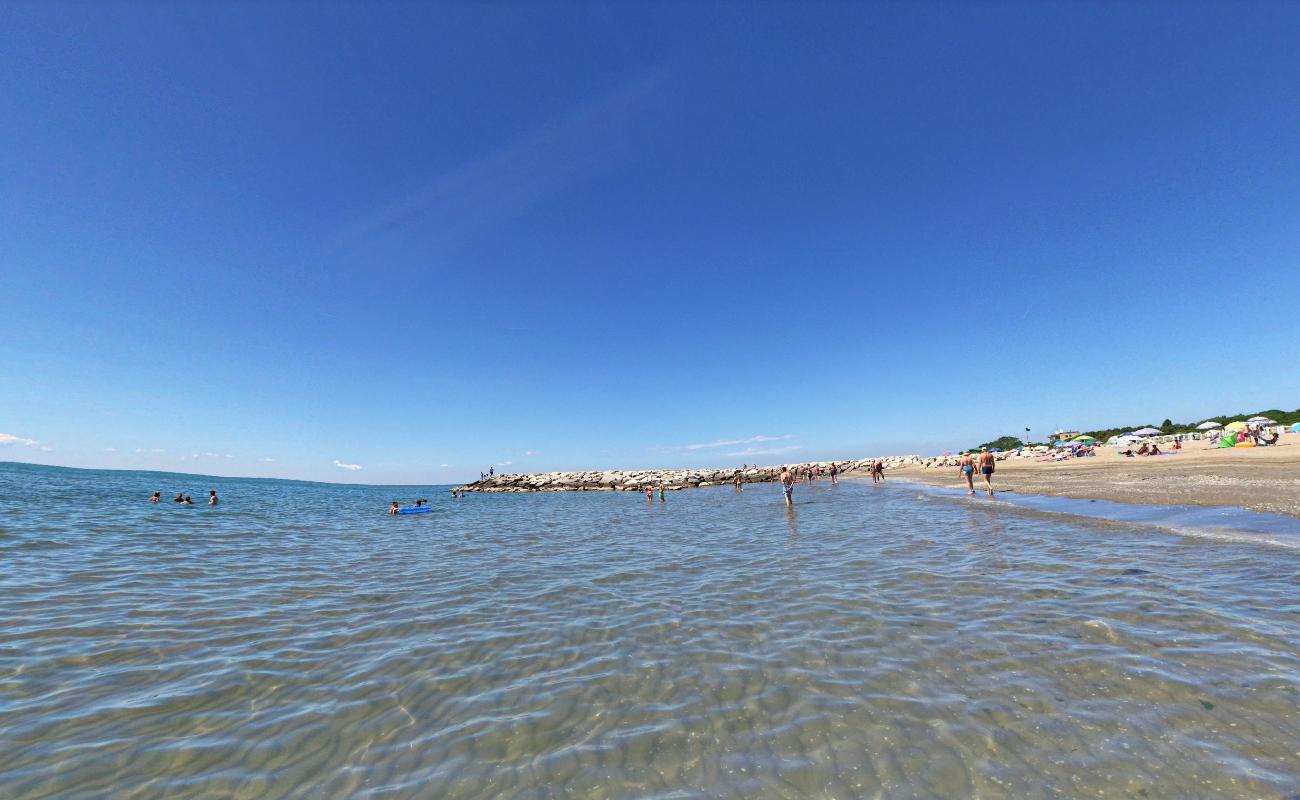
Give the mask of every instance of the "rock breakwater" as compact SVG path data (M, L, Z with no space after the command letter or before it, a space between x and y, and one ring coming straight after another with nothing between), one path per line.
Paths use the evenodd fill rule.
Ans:
M742 483L769 483L778 480L782 467L778 465L765 467L689 469L685 470L593 471L505 474L489 477L457 488L469 492L512 493L546 491L643 491L648 487L664 486L667 491L732 484L738 474ZM832 464L836 465L842 474L867 473L870 465L876 458L857 460L810 462L788 465L800 475L809 468L822 468L824 478ZM915 455L880 457L886 471L906 466L924 466L927 460Z

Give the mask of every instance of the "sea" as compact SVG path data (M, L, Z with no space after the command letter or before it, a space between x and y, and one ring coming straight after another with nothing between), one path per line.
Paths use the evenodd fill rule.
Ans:
M951 494L891 480L801 483L790 511L772 484L688 490L648 502L640 493L484 494L452 500L445 487L366 486L144 472L84 470L0 463L0 798L1293 798L1300 797L1300 520L1233 513L1212 520L1181 509L1124 514L1116 508ZM387 505L430 499L432 513L389 517ZM195 507L169 502L176 491L194 495ZM212 488L222 499L216 508L200 504Z

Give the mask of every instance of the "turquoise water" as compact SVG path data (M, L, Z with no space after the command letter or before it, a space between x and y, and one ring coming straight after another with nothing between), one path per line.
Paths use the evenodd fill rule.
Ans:
M671 493L665 504L630 493L483 495L452 501L436 487L367 487L0 465L0 797L1080 797L1290 797L1300 793L1300 555L1279 529L1268 540L1203 538L1127 520L1099 520L857 481L797 487L793 513L768 485ZM153 490L204 495L211 487L223 498L218 508L148 504ZM434 513L390 519L388 502L430 497Z

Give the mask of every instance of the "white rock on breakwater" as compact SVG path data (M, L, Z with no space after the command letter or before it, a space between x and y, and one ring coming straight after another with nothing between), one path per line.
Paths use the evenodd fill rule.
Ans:
M467 492L486 492L509 493L543 491L644 491L646 487L657 487L662 484L666 490L673 490L731 484L738 472L743 483L766 483L778 480L781 466L764 467L674 470L594 471L500 474L459 487ZM808 467L823 467L823 477L833 462L843 474L867 471L874 458L858 460L815 462L789 465L792 470L800 473ZM930 466L932 460L911 455L881 457L886 471L903 466Z

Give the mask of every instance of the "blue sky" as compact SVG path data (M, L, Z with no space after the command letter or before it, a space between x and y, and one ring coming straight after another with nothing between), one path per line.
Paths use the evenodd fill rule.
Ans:
M1018 431L1188 419L1243 409L1300 406L1300 331L1294 310L1300 237L1300 6L1284 4L627 5L56 5L0 6L0 460L370 482L451 482L493 465L504 470L709 465L939 451Z

